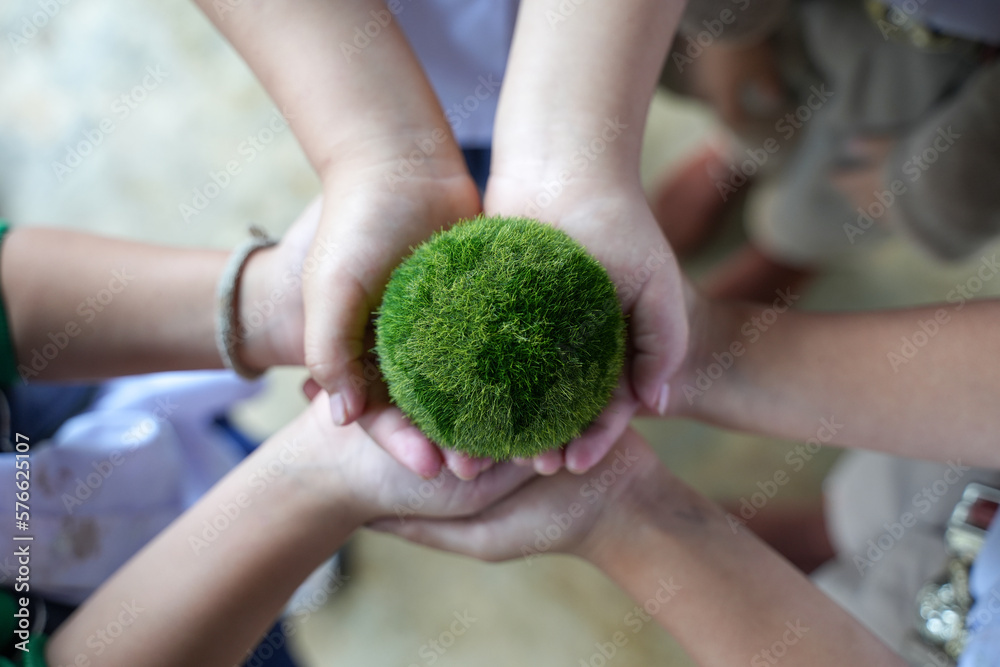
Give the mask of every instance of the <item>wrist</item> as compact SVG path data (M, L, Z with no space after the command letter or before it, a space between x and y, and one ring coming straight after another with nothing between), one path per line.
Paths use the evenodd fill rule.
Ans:
M373 136L366 135L363 142L355 139L338 143L333 151L316 165L325 193L340 187L355 187L361 183L370 182L383 187L404 185L412 179L446 179L468 174L461 149L455 141L449 126L442 117L441 124L402 128L392 132L386 131Z
M558 137L537 135L528 130L523 130L504 142L498 141L494 143L489 190L516 188L547 189L551 196L558 197L553 191L578 191L584 195L595 191L613 193L631 192L642 193L639 169L640 159L639 151L632 141L624 136L620 121L608 119L592 131Z
M628 485L602 515L578 554L614 580L620 582L634 577L636 573L648 570L653 563L673 562L673 558L691 550L691 544L703 542L711 536L729 531L724 515L710 502L673 475L660 463L644 471Z
M236 353L247 368L263 371L275 365L294 364L294 360L284 359L274 337L281 324L279 320L280 303L288 297L282 291L272 288L274 267L277 248L274 246L255 250L248 258L238 282L237 323L233 335L237 337Z
M713 406L719 405L731 393L735 378L739 373L739 366L752 340L742 331L751 314L752 305L739 302L731 302L709 299L688 285L687 296L690 328L689 347L682 366L670 380L671 393L668 415L700 419L717 411Z
M284 517L294 517L304 534L314 531L336 543L343 542L355 531L372 518L351 487L350 481L344 471L344 461L341 453L347 439L334 434L320 422L324 416L316 414L315 403L290 424L264 442L253 455L247 480L251 489L258 493L266 493Z

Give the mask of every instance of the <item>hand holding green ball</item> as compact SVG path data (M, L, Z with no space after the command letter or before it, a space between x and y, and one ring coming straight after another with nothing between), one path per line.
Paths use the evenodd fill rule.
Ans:
M601 264L568 235L551 226L524 218L479 217L434 235L396 269L387 285L376 325L376 348L392 400L426 435L441 446L496 460L533 456L563 445L578 435L602 412L618 382L624 357L625 325L613 284Z

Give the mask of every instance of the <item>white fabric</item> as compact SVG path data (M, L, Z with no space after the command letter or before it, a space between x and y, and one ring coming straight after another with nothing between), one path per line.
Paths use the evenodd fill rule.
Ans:
M1000 518L995 518L988 533L984 544L973 565L970 580L970 587L975 603L968 617L968 624L971 630L970 640L960 658L959 667L994 667L1000 663Z
M10 545L12 535L31 535L31 591L68 604L77 604L242 459L244 454L230 438L211 426L211 420L234 403L255 393L261 385L241 380L231 372L209 371L161 374L120 379L107 383L90 411L68 420L48 444L32 443L31 466L30 531L16 531L13 487L5 482L0 499L0 536ZM0 584L11 585L18 568L9 554L0 558ZM14 454L0 454L0 479L14 480Z
M505 69L517 12L518 0L398 0L396 17L432 83L458 142L464 148L484 148L490 146L500 84Z

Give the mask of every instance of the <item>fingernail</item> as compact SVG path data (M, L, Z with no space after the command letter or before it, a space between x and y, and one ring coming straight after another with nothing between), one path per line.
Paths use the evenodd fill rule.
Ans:
M480 463L479 472L480 474L490 469L494 465L495 461L490 458L485 458Z
M396 452L404 466L424 479L433 479L441 472L441 460L435 461L425 456L427 449L424 438L417 430L404 429L391 436L392 450Z
M662 387L659 394L657 410L660 416L665 416L670 394L670 385L665 383Z
M343 426L346 420L346 405L342 394L339 392L334 394L330 398L330 404L332 418L336 426Z
M569 472L579 475L587 471L587 467L580 465L579 457L567 455L566 460L566 467Z

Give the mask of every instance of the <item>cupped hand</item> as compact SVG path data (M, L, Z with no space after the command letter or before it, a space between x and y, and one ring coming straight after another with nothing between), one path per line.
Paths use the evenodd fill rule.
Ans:
M481 208L478 192L463 164L454 160L437 160L422 156L418 165L389 160L363 166L343 167L324 175L324 201L318 226L306 259L317 259L302 276L305 305L304 359L314 380L330 394L331 416L336 424L348 424L360 418L365 429L398 460L425 477L434 477L446 457L388 401L368 406L368 398L382 377L366 352L371 349L371 315L377 309L390 274L405 256L434 232L477 214ZM480 463L470 461L461 471L468 477L479 471Z
M530 559L543 553L571 553L590 560L598 550L614 549L614 543L627 533L628 506L633 498L657 491L655 487L661 478L655 473L663 469L655 454L636 432L628 429L601 465L582 478L564 470L552 476L535 478L516 491L476 514L457 519L413 518L401 521L395 518L385 518L369 525L374 529L394 534L414 542L492 562L524 557Z
M568 171L545 178L531 178L494 172L487 189L485 207L488 214L525 215L552 224L583 244L592 255L601 262L616 285L623 312L628 316L628 353L623 378L607 408L584 433L561 450L553 450L535 458L535 469L542 474L554 474L564 463L572 472L583 473L598 463L624 431L632 417L641 406L657 414L664 414L669 401L671 376L680 367L688 349L688 327L683 280L674 255L648 205L637 178L620 178L599 174L579 176Z
M271 450L265 453L281 462L285 470L295 477L295 486L338 514L347 513L357 526L381 518L391 517L394 522L412 517L458 517L475 513L496 502L516 489L533 476L533 471L511 464L496 465L472 481L463 481L446 469L430 481L422 478L396 461L372 440L358 424L341 427L333 424L328 393L317 390L308 410L263 445Z

